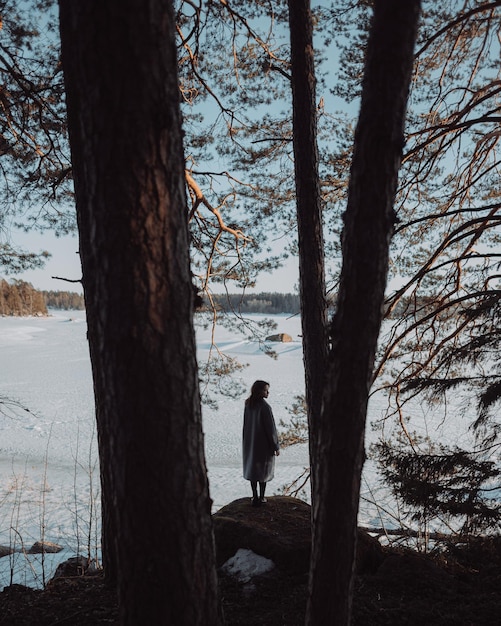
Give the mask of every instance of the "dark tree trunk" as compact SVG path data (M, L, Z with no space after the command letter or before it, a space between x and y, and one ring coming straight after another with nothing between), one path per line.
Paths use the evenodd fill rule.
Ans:
M317 626L350 624L352 588L361 472L364 460L364 436L367 404L380 325L387 272L389 246L394 220L393 206L404 139L404 119L413 62L413 52L420 10L420 0L375 0L374 15L368 44L360 115L356 133L343 235L343 263L336 313L331 326L332 351L330 355L322 418L318 435L318 457L315 464L314 527L307 624Z
M118 585L122 624L208 625L219 623L211 509L204 456L193 323L193 295L190 277L182 139L172 3L165 0L60 0L61 38L87 316L95 394L103 496L104 561L106 576Z
M314 464L316 456L315 450L328 353L327 334L327 319L324 270L324 252L322 222L321 197L318 170L317 129L317 109L315 91L315 73L312 36L313 32L310 0L289 0L293 109L293 144L294 148L299 260L300 289L306 400L308 415L310 451L310 463Z

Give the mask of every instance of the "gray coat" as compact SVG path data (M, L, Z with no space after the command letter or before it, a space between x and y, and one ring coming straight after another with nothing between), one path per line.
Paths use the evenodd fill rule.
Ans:
M252 406L245 404L243 431L243 478L252 481L267 482L274 478L275 452L279 449L278 436L272 411L270 406L264 399L260 399Z

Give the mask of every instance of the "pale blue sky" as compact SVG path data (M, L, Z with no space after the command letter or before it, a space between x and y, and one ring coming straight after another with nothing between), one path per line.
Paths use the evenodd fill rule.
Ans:
M71 280L77 280L81 278L80 259L78 253L78 237L56 237L51 233L42 234L36 233L18 233L15 237L15 242L35 252L43 250L49 251L52 255L43 269L27 271L18 275L5 277L19 279L31 283L36 289L52 291L71 291L82 292L82 287L80 283L74 284L52 278L56 276ZM296 285L298 281L298 259L294 257L288 259L284 267L270 274L262 274L256 288L248 291L255 292L269 292L292 293L296 291ZM236 287L230 291L238 291Z
M78 252L78 237L64 237L58 238L49 232L44 234L36 233L18 233L12 233L13 245L18 245L30 251L37 252L45 249L52 255L43 269L28 271L13 277L30 282L36 289L51 290L69 290L82 291L81 284L55 280L54 276L62 277L71 280L78 280L81 276L80 262ZM256 287L249 292L274 292L291 293L296 291L299 278L298 271L298 258L290 257L284 266L271 274L265 273L260 276ZM276 244L278 253L283 249L282 242ZM321 5L325 2L313 0L312 5ZM330 100L329 93L322 93L325 99ZM220 287L213 285L214 291L221 291ZM231 291L238 291L236 285ZM207 115L206 104L203 112Z

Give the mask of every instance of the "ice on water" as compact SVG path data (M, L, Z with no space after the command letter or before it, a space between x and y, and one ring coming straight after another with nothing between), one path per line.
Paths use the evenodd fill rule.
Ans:
M42 569L39 556L27 556L22 553L0 559L0 588L11 582L10 570L15 569L14 583L41 584L60 561L99 543L99 487L92 382L84 312L52 311L48 318L0 318L0 399L3 403L0 415L0 544L28 550L35 541L44 540L65 545L65 552L55 556L45 555ZM293 342L274 346L279 354L276 360L264 355L259 343L251 340L246 335L219 328L216 339L222 351L248 365L239 375L245 392L237 399L219 397L217 410L209 406L203 406L203 422L210 489L215 511L234 499L249 495L249 484L242 478L240 450L243 402L253 381L259 377L271 383L270 399L277 422L288 419L287 407L291 406L295 395L304 392L299 317L278 316L278 330L292 335ZM307 446L303 445L283 451L276 465L276 476L269 488L270 495L295 478L308 464ZM197 324L197 348L200 362L206 359L211 345L211 329ZM38 580L33 582L33 568L37 571ZM17 402L22 408L16 407L10 402ZM96 508L89 511L91 501Z
M64 545L66 552L53 556L46 555L43 567L39 556L29 558L21 553L0 559L0 589L12 581L27 584L42 584L44 575L49 577L59 562L79 552L86 555L99 547L99 487L92 382L84 313L54 311L48 318L0 318L0 400L2 404L0 416L0 544L28 550L35 541L46 540ZM272 345L278 354L277 360L265 355L259 342L250 339L247 331L236 332L219 326L216 333L217 345L228 355L247 365L240 373L243 392L240 398L219 398L219 409L203 405L203 423L210 490L214 511L235 499L249 495L249 484L242 477L240 452L243 402L254 379L270 381L270 401L277 423L289 420L288 407L292 406L295 396L304 392L304 380L299 316L273 316L279 331L292 336L293 342ZM381 526L379 503L387 510L388 492L380 484L374 463L368 460L364 467L359 522L364 525ZM308 465L308 452L306 444L283 450L277 461L275 478L268 488L269 495L280 492L281 488L299 476ZM199 323L196 330L199 362L205 361L211 348L211 329ZM369 404L369 423L383 415L386 400L376 395ZM368 426L366 439L368 444L377 437ZM24 409L14 408L9 401L17 401ZM251 316L258 322L264 316ZM415 406L416 419L421 408Z

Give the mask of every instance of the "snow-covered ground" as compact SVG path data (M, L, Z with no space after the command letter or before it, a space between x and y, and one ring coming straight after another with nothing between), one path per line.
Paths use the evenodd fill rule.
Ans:
M34 570L40 584L51 575L57 563L79 552L84 554L98 552L99 534L99 487L92 383L84 312L52 311L49 318L0 318L0 545L29 550L35 541L49 541L65 546L64 552L55 556L47 555L42 569L40 556L26 556L22 551L0 559L0 589L11 581L33 585ZM248 332L240 334L218 327L216 339L220 348L228 355L247 365L238 375L244 391L239 398L217 397L218 409L203 405L203 417L210 488L215 510L237 498L250 494L249 483L242 478L240 449L243 403L253 381L258 378L268 380L271 385L270 401L277 421L286 420L295 395L304 392L299 317L279 316L277 331L291 334L294 340L287 344L273 344L279 354L276 360L265 355L257 342L248 339ZM268 488L270 496L298 476L308 465L307 444L283 450L277 461L275 478ZM206 361L211 345L211 328L205 329L199 324L197 328L197 343L200 363ZM11 402L18 402L23 408L16 407Z
M52 574L57 563L77 553L94 555L99 552L99 490L93 393L84 313L53 311L48 318L0 318L0 450L0 545L29 549L35 541L49 541L65 546L65 551L55 556L45 555L43 567L40 556L26 556L22 551L0 559L0 587L15 582L31 585L40 584ZM247 365L237 376L243 385L241 396L235 399L220 397L218 409L203 405L203 418L210 489L215 510L236 499L250 494L249 483L242 478L240 451L243 403L254 379L270 381L270 401L277 423L289 420L288 407L292 406L295 396L304 392L303 367L299 317L273 316L277 324L277 332L286 332L293 338L293 342L273 345L278 354L277 360L265 355L257 341L249 339L247 331L236 332L218 326L216 334L217 345L224 353ZM381 511L371 501L388 506L388 494L381 486L373 463L369 461L365 464L359 522L364 525L381 526ZM275 478L268 486L269 495L276 493L301 474L308 465L308 452L305 444L283 450L277 459ZM206 361L211 345L211 329L197 324L197 342L199 362ZM377 420L383 413L385 398L377 396L370 403L369 420ZM377 436L367 428L367 444ZM14 408L8 401L18 401L25 409ZM419 417L420 407L414 407L415 417ZM250 316L258 323L264 316ZM429 426L423 415L423 429Z

